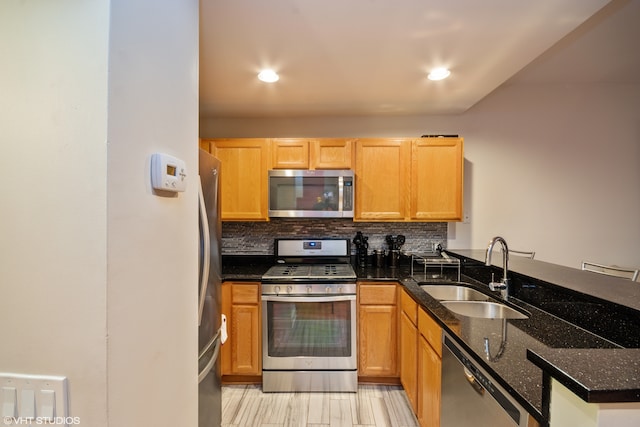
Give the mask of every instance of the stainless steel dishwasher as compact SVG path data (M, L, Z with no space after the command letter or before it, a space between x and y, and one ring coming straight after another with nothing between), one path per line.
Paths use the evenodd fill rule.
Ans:
M481 367L445 332L443 332L442 363L441 427L463 427L467 426L480 427L510 427L517 426L522 427L529 426L529 415L523 407L513 398Z

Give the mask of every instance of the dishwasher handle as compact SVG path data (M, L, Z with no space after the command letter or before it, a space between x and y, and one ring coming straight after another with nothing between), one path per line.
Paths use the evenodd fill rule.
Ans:
M484 395L485 389L478 381L472 373L465 367L464 368L464 374L467 381L474 390L480 395Z

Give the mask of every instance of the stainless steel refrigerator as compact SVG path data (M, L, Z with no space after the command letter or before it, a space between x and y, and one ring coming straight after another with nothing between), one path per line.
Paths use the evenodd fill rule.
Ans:
M199 427L219 427L221 423L221 384L219 356L225 330L222 326L221 301L221 229L219 199L219 190L220 161L200 148L199 159L200 191L199 195L200 261L200 281L198 285L199 299L199 376Z

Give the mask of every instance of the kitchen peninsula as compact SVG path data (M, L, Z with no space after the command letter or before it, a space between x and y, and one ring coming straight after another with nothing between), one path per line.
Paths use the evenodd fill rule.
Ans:
M565 389L580 405L585 404L591 416L586 425L609 426L614 423L607 420L607 414L617 414L615 426L636 425L640 419L640 349L640 286L635 283L534 260L522 259L512 256L509 275L512 280L511 302L530 313L529 319L508 321L509 332L505 351L499 360L487 360L482 337L499 335L493 320L467 318L455 314L422 290L411 275L407 259L396 269L356 268L359 282L397 283L403 289L446 331L453 333L457 341L473 354L476 362L481 363L541 425L562 426L562 417L584 409L567 403ZM499 278L502 271L498 263L491 267L484 266L484 250L448 250L448 255L460 259L463 280L478 289L486 290L492 272ZM259 281L266 268L268 257L248 262L250 257L229 257L222 270L225 280ZM605 405L617 401L615 408Z

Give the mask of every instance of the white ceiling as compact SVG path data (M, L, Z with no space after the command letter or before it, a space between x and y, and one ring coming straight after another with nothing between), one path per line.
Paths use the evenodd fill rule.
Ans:
M615 0L598 13L609 0L233 0L201 0L200 107L202 117L258 117L281 116L410 114L447 114L464 112L537 58L533 65L516 77L525 81L570 81L577 78L567 66L565 53L554 56L554 49L574 49L577 57L583 49L599 49L609 58L625 57L615 68L593 60L594 54L575 66L585 66L593 72L580 75L590 81L601 79L638 79L638 55L620 50L639 39L640 0ZM426 76L428 69L446 65L453 72L449 80L430 82ZM257 71L266 67L275 69L280 75L278 83L268 84L256 80ZM611 46L617 41L622 47Z

